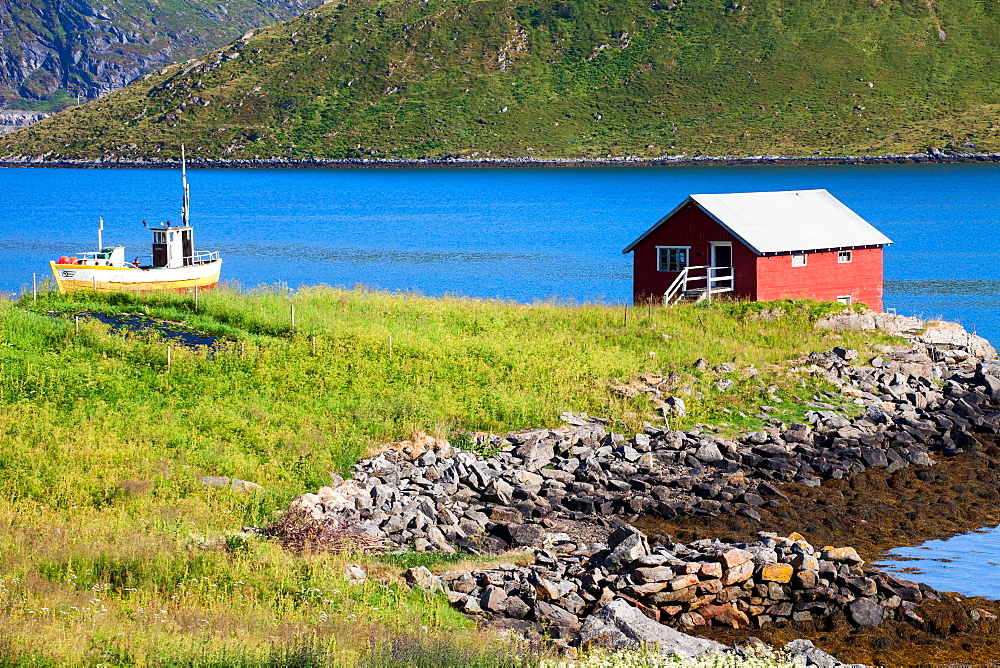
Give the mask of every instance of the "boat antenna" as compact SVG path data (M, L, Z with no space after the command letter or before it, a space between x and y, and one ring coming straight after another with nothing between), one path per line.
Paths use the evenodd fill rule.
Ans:
M104 222L102 217L99 217L99 225L97 233L98 235L98 252L102 251L103 249L102 232L104 228Z
M189 199L189 188L186 176L186 161L184 144L181 145L182 169L183 199L182 212L182 226L189 226L189 208L190 204Z

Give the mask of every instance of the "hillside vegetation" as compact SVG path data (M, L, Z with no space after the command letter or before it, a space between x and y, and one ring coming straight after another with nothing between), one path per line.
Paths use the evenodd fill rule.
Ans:
M632 312L626 325L621 308L508 303L315 288L292 293L280 290L202 294L197 314L190 296L44 295L0 307L0 664L348 665L392 635L428 630L423 640L402 644L403 660L439 635L463 644L462 652L432 648L437 659L411 665L514 665L500 648L460 638L469 623L439 598L410 593L398 580L402 567L435 561L425 554L374 557L287 553L277 545L241 532L242 526L263 526L296 495L330 484L330 471L347 471L365 449L425 431L469 445L466 430L502 431L559 424L559 412L584 410L613 418L611 429L632 433L656 413L644 395L630 400L613 391L610 379L676 371L696 394L688 396L689 417L673 426L688 427L707 418L720 423L776 399L759 388L772 381L781 387L786 422L807 409L790 395L815 392L785 376L775 362L833 344L811 325L819 313L838 305L768 304L768 320L754 304L712 304ZM224 338L213 352L172 347L169 364L165 340L118 333L85 318L77 331L72 315L86 309L178 320ZM721 394L712 386L713 374L697 372L690 366L697 356L759 368L760 379L733 373L738 385ZM224 476L257 482L265 490L250 492L204 486L198 476ZM362 586L343 578L345 565L360 558L373 577ZM838 342L861 347L875 335L857 332ZM296 304L296 329L290 326L290 305Z
M397 0L347 0L326 4L182 66L167 68L116 93L16 133L0 143L0 154L120 158L175 157L183 141L195 157L222 159L265 157L575 157L756 154L821 155L903 152L939 147L998 149L1000 0L662 0L431 0L416 3Z

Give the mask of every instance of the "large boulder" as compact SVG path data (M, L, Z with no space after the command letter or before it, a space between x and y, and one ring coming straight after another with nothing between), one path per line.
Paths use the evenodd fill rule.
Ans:
M662 653L669 655L680 654L690 659L726 649L726 646L714 641L688 635L652 620L624 601L618 599L610 602L586 618L580 633L581 645L588 646L596 645L618 649L638 649L642 647L655 647Z

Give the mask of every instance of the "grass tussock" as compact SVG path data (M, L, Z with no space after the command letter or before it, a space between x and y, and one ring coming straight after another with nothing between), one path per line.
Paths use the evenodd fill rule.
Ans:
M38 302L0 303L0 658L15 663L297 665L352 663L387 652L356 629L386 637L426 627L427 638L461 632L470 624L440 599L410 592L399 583L398 572L415 564L447 569L451 556L334 554L312 550L293 551L241 531L244 526L266 526L293 496L329 484L331 471L347 472L365 448L426 433L473 447L469 433L558 425L557 416L566 409L611 417L616 431L633 431L657 417L646 397L627 398L612 390L613 380L676 372L691 386L687 415L675 428L752 413L764 398L761 385L777 384L790 418L805 409L791 396L823 389L820 381L786 375L779 362L835 343L811 324L829 306L790 302L766 307L737 303L630 311L626 326L622 309L597 305L521 304L314 287L294 292L281 289L225 290L201 295L198 313L188 295L40 295ZM224 338L212 350L172 347L170 365L161 336L122 335L93 320L82 320L78 333L71 315L86 310L132 314L178 322ZM712 372L692 372L691 363L698 357L760 369L760 379L732 375L737 384L722 394L714 389ZM263 490L206 487L198 476L221 476L253 481ZM363 563L372 575L362 584L348 584L343 573L349 563ZM839 344L863 347L874 335L846 334Z

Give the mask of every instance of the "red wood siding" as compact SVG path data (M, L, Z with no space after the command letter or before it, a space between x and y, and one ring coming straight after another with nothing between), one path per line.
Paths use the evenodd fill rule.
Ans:
M657 246L690 246L689 266L701 266L710 264L710 242L732 242L734 275L734 291L736 295L756 300L757 272L756 255L694 204L689 204L645 238L633 251L633 295L636 303L662 299L663 294L678 275L674 272L661 272L657 270Z
M792 267L791 255L762 256L757 258L757 283L756 298L762 301L789 298L800 298L824 301L832 301L843 295L852 295L853 303L864 303L873 311L882 312L883 271L882 249L878 248L853 249L851 263L838 263L838 251L808 253L807 265L802 267Z

